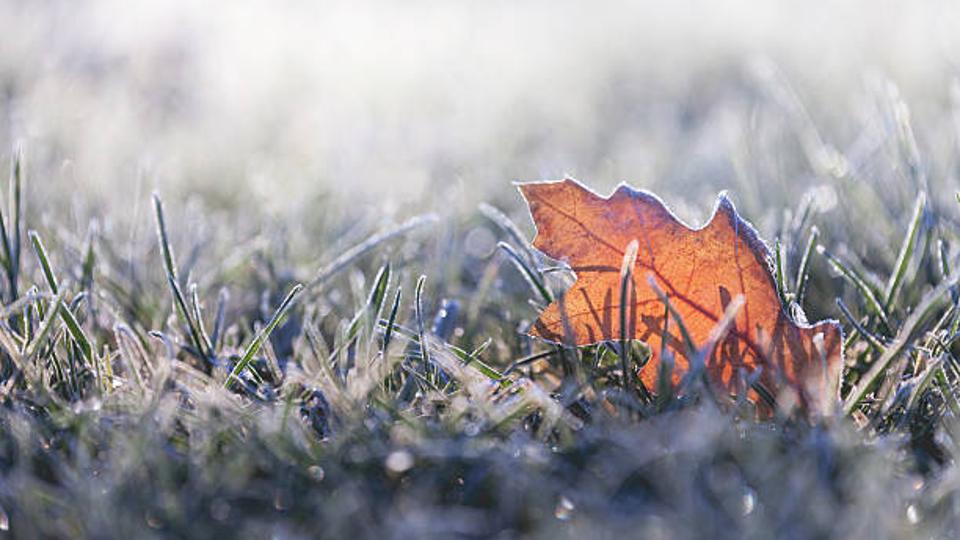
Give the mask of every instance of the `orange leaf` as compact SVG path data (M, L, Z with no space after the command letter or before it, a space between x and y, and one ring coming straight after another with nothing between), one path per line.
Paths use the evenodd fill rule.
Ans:
M761 367L760 381L783 405L790 406L788 395L808 411L820 414L829 412L838 399L839 372L842 364L842 336L838 322L826 321L811 325L795 321L783 311L772 274L769 250L751 225L739 217L729 199L721 193L711 220L699 230L684 225L654 194L621 185L609 198L602 198L574 180L519 184L538 230L533 245L548 256L568 263L578 278L561 300L548 305L530 331L531 335L551 341L584 345L624 338L645 341L654 354L639 376L649 389L656 381L663 346L675 357L674 385L688 369L691 359L674 317L679 315L697 349L706 351L705 366L712 382L733 395L740 385L741 369L748 375ZM621 334L621 267L632 262L632 279L627 292L625 336ZM740 307L723 335L716 335L717 326L732 303ZM664 335L665 307L660 294L665 295L675 312Z

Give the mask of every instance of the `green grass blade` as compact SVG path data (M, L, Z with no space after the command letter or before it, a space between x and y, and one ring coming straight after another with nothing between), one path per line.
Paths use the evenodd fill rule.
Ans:
M390 277L390 264L386 264L378 271L374 284L369 293L365 303L352 318L343 337L335 347L332 356L337 357L344 348L348 347L360 333L361 328L372 329L378 319Z
M493 342L493 338L487 338L484 342L469 353L472 358L476 358L488 349Z
M275 311L269 322L255 337L247 347L232 371L224 382L224 387L229 388L233 380L239 380L239 377L248 366L283 317L290 308L298 295L305 287L300 284L296 284L290 291Z
M22 147L15 150L11 171L9 210L8 214L10 222L6 224L2 211L0 211L0 237L2 237L3 254L8 281L11 302L19 297L18 287L21 253L22 205L23 157Z
M86 362L90 365L94 365L94 351L89 339L81 327L71 309L64 304L60 309L59 313L71 336L78 346ZM53 293L59 295L59 288L56 277L50 265L47 253L39 236L35 231L30 231L29 235L39 262L45 277ZM75 302L82 298L78 297Z
M13 263L12 250L4 213L1 205L0 207L0 247L2 247L2 260L5 274L6 274L11 295L8 301L12 301L16 299L17 288L16 269Z
M24 349L26 348L26 344L30 342L33 338L33 311L35 306L31 303L26 305L22 311L20 327L23 333L24 339ZM35 287L27 292L27 296L34 296L36 290Z
M57 280L52 270L46 250L39 235L36 231L30 231L28 235L32 243L43 273L49 287L54 295L58 294L59 288Z
M874 347L878 351L883 352L886 348L877 337L863 327L851 312L842 299L837 298L836 303L842 314L847 321L854 329L858 334L864 337L870 345Z
M674 387L672 379L674 366L674 358L672 354L667 354L660 357L660 363L658 368L656 389L657 393L656 403L658 410L663 410L672 402L674 394Z
M516 245L520 246L523 251L526 260L531 266L535 264L536 258L525 236L517 225L508 216L492 205L485 203L481 203L478 208L481 214L483 215L509 236Z
M70 335L78 345L83 356L88 365L94 365L94 351L89 339L77 320L73 312L67 306L63 305L60 310L60 314Z
M620 286L619 309L620 347L619 354L621 362L622 376L621 385L624 391L630 391L632 379L630 371L630 353L628 345L630 335L627 330L628 306L634 302L630 297L631 292L630 287L633 282L633 269L636 262L639 244L638 239L633 239L627 246L625 250L620 275Z
M220 347L220 341L223 335L225 324L225 320L226 306L229 300L229 291L225 288L221 288L218 294L217 308L214 322L213 331L210 338L213 348L214 355Z
M807 243L805 247L797 273L795 284L796 284L796 303L802 305L807 283L809 279L809 265L812 253L816 246L819 238L819 231L816 227L812 227L810 233Z
M541 297L543 301L549 304L554 300L552 295L541 278L517 252L512 246L504 242L499 242L498 245L508 256L525 278L530 285Z
M775 279L781 303L785 307L789 305L789 294L785 268L785 249L778 238L775 244Z
M698 349L679 313L673 306L667 294L661 289L652 276L648 280L655 293L670 313L675 321L681 334L688 358L693 358L697 355Z
M381 267L378 272L375 279L375 285L371 290L368 299L369 312L375 319L379 318L386 295L387 290L389 286L391 274L391 266L388 262Z
M458 347L448 344L447 347L467 366L474 368L493 381L502 381L503 377L501 373L478 358L476 352L469 353ZM482 349L486 348L482 345Z
M94 274L96 263L96 253L95 246L97 235L95 222L88 232L86 243L85 254L81 269L81 288L88 291L92 286L94 282Z
M421 275L417 282L415 290L415 312L420 351L422 361L425 366L429 366L429 353L426 341L426 336L423 313L422 306L422 293L426 278L426 275Z
M942 282L933 290L926 294L901 327L894 341L874 363L853 389L849 393L844 402L843 412L848 415L853 412L872 387L885 374L890 363L909 347L921 324L929 318L946 296L947 291L958 282L955 275L952 279Z
M552 356L559 352L559 348L553 348L553 349L531 354L510 363L503 373L504 376L508 375L517 369L532 363L538 360Z
M852 283L864 299L868 307L879 319L888 333L892 333L892 327L888 319L887 313L883 305L877 298L875 293L862 277L852 269L828 251L821 245L817 245L818 252L825 257L834 269L841 273L848 281Z
M174 281L178 281L177 269L172 248L170 244L165 220L162 201L158 193L154 193L152 197L154 208L157 227L158 241L161 249L165 271Z
M950 275L951 271L950 270L951 266L948 258L947 247L942 238L937 240L937 251L940 275L941 278L943 279Z
M883 305L885 310L889 311L899 290L916 246L918 234L922 224L926 203L926 194L922 190L917 197L907 233L903 241L892 273L885 289Z
M169 241L162 201L158 193L153 193L153 200L157 229L158 240L168 281L173 297L176 311L182 323L186 325L188 330L190 339L197 353L204 359L209 359L212 355L212 349L209 345L209 339L204 340L198 322L194 320L192 312L189 308L178 279L176 263L174 253Z
M187 327L192 344L196 350L196 353L202 356L206 356L206 350L202 339L199 332L194 323L184 295L178 283L173 276L168 274L168 283L171 289L174 299L175 307L178 315L181 320Z
M17 147L14 151L11 167L9 187L10 191L9 209L5 216L2 206L0 206L0 247L2 247L2 263L7 277L10 296L9 301L13 303L19 296L18 287L20 264L20 253L22 222L22 188L24 173L24 162L23 151L21 147Z
M149 363L147 354L143 349L138 340L129 327L119 322L114 328L114 335L121 357L125 364L126 370L132 373L133 377L141 391L146 391L146 386L141 371L141 365L149 372Z
M434 224L439 220L434 214L427 214L410 219L398 226L376 234L359 244L347 250L341 255L320 269L315 276L306 284L305 289L310 290L324 283L349 265L357 259L385 242L421 227Z
M23 211L22 189L24 174L24 160L22 148L18 148L14 162L13 179L10 186L11 192L10 202L11 206L10 211L11 218L10 231L12 237L10 241L12 264L17 273L19 272L21 257L21 238Z
M42 322L39 328L29 343L25 357L29 359L34 358L38 353L40 348L54 326L59 316L59 312L63 307L64 292L60 292L53 300L47 312L47 316Z
M385 326L381 350L383 355L386 356L389 346L391 342L401 300L402 296L402 288L398 287L396 291L388 319Z
M206 331L203 319L202 309L196 284L191 284L190 289L191 305L193 312L193 317L196 322L197 329L199 334L200 341L204 348L200 349L210 358L214 357L214 349L212 341L209 335Z

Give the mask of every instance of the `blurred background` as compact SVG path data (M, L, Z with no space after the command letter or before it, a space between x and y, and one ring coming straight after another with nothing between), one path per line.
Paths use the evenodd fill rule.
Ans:
M955 2L849 1L812 5L808 2L612 2L599 4L568 1L422 2L192 1L132 2L121 0L24 2L0 1L0 154L6 164L16 144L25 148L31 182L30 211L84 228L91 217L126 235L153 236L146 205L153 189L175 203L190 199L205 213L229 212L235 233L246 238L279 221L308 249L311 235L332 223L363 222L368 230L420 213L474 214L480 200L508 209L527 227L512 181L576 177L605 194L620 180L659 192L680 215L696 223L706 217L719 189L730 189L735 202L769 239L779 234L785 212L806 198L838 228L861 215L836 209L849 204L851 189L864 206L886 208L889 219L870 219L881 252L895 238L920 186L934 190L933 210L951 203L956 163L960 8ZM915 171L902 168L904 152L917 163Z
M757 64L774 68L796 92L815 126L843 151L857 142L872 121L871 96L880 78L895 83L923 125L942 121L952 79L960 62L960 6L948 1L919 3L848 1L813 6L808 2L612 2L599 5L568 1L494 2L372 2L242 1L238 2L18 1L0 2L0 89L0 146L5 152L18 140L28 147L32 173L53 191L83 190L87 199L138 200L152 188L191 191L216 204L256 201L271 207L310 206L313 196L331 193L439 206L454 192L473 199L492 193L511 198L510 181L575 175L603 189L620 180L687 194L699 204L719 187L733 187L750 139L770 129L787 138L803 128ZM749 156L778 163L782 176L797 170L789 155ZM926 131L926 144L943 145L946 132ZM769 182L786 181L768 172Z

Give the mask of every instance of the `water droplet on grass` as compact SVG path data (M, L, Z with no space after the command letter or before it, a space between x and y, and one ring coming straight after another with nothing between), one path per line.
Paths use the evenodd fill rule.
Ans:
M564 496L561 496L556 506L554 514L556 518L562 521L568 521L572 516L575 506L571 500Z
M399 474L405 472L413 467L414 461L413 457L408 451L392 451L385 460L385 466L390 473Z
M290 508L288 502L289 497L285 491L281 489L277 489L274 493L274 497L273 502L274 508L278 511L284 511Z
M920 515L918 510L916 506L911 504L907 507L906 514L907 520L912 524L917 524L920 520Z
M148 526L153 529L157 529L161 528L162 524L158 516L153 513L152 511L148 511L145 516L145 520Z
M751 514L754 510L756 505L756 494L752 488L746 488L742 498L742 503L743 505L742 512L744 516Z
M325 472L323 468L318 465L315 465L308 467L308 473L311 479L317 482L321 482L325 477Z

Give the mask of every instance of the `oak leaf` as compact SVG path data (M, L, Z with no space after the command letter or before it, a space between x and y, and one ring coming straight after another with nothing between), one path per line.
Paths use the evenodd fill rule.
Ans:
M737 393L745 374L754 374L759 367L759 383L782 404L798 404L810 413L826 414L838 400L839 371L842 365L842 333L836 320L809 325L786 314L771 271L770 252L753 227L739 216L726 194L720 194L712 217L701 229L692 229L679 220L656 195L621 184L609 198L602 198L576 181L569 179L557 182L519 183L538 231L532 245L551 258L566 262L576 274L576 281L560 300L550 304L531 328L529 334L552 342L585 345L623 339L639 340L647 343L653 355L639 374L646 386L654 389L663 350L674 357L673 384L689 369L692 355L675 321L668 321L665 331L665 298L681 320L697 350L707 353L703 360L711 382L731 394ZM623 264L633 263L625 311L621 312L621 273ZM731 302L739 306L718 343L715 331ZM757 394L751 390L750 397L757 402ZM626 322L622 333L620 318Z

